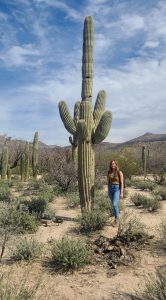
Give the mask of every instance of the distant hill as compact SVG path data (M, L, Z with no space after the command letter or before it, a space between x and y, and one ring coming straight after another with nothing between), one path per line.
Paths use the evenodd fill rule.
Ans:
M102 155L106 154L110 155L114 153L125 155L129 152L134 160L141 161L142 146L146 146L149 151L150 155L150 165L159 170L164 169L166 172L166 134L154 134L148 132L143 135L122 143L114 143L104 142L100 144L95 145L95 152ZM12 139L12 138L5 135L0 135L0 153L4 144L9 145L9 152L11 155L14 149L23 148L26 142L25 140L16 139ZM62 151L60 150L71 149L70 145L62 147L55 145L48 145L39 140L39 147L40 151L46 150L48 152L52 152L55 150Z
M148 133L146 133L143 135L133 139L121 144L121 145L130 144L136 143L139 142L147 142L162 141L166 141L166 134L155 134L147 132Z

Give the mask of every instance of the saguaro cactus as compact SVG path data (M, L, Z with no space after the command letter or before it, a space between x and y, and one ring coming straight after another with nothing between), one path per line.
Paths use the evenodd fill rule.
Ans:
M28 141L25 145L25 182L27 182L29 177L29 145Z
M4 146L2 151L1 164L1 178L2 180L6 180L7 178L8 161L8 147L6 146Z
M25 153L22 153L21 160L20 170L21 172L21 181L24 182L25 182Z
M8 163L7 171L7 175L8 183L11 183L11 169L9 164Z
M147 168L147 162L146 147L144 146L142 146L142 164L143 168L144 178L145 180Z
M94 111L92 111L92 100L93 78L93 59L94 37L93 17L89 16L86 17L84 22L83 41L82 71L82 90L81 95L82 99L81 103L77 102L75 106L75 110L76 120L72 118L68 110L66 103L62 100L59 104L60 115L65 127L73 136L78 147L78 178L80 201L82 212L86 210L90 210L93 208L94 198L94 144L102 142L106 137L110 129L112 120L112 115L110 111L105 111L104 113L105 108L106 94L103 90L99 92L95 104Z
M38 132L35 132L33 144L33 148L32 161L33 176L36 180L37 177L38 163Z

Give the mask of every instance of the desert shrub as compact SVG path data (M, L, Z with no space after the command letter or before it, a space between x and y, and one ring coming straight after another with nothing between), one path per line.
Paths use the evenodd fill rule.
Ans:
M105 183L106 185L106 177L104 181L103 178L103 177L98 175L97 177L96 175L95 182L95 188L98 190L102 190L104 186Z
M126 212L124 212L122 216L119 220L119 224L118 229L117 236L129 242L136 241L140 242L141 243L145 241L149 236L147 232L147 229L144 223L143 223L135 216L130 216L130 214Z
M81 217L78 218L78 219L80 226L80 231L83 232L89 233L94 231L102 229L106 223L108 219L109 215L105 212L102 211L98 209L95 209L89 212L84 212Z
M42 298L40 293L39 292L39 287L41 287L41 279L39 278L35 279L34 283L30 285L29 282L27 274L24 272L23 276L21 277L19 281L15 282L12 272L2 271L1 270L0 277L0 299L3 300L33 300L34 298L37 300L45 299L47 298Z
M130 199L135 205L136 206L140 206L144 204L142 203L144 203L146 198L148 198L146 196L140 193L136 193L132 195L131 195Z
M156 272L155 276L149 276L146 280L146 282L145 287L143 291L137 291L135 295L128 295L129 298L127 299L136 300L165 300L166 298L166 268L164 267L161 269L156 271Z
M102 212L106 212L111 216L113 216L113 210L110 199L108 198L107 194L101 194L100 192L96 192L95 195L95 207Z
M156 185L154 182L150 181L137 180L136 182L135 180L134 186L139 189L144 190L148 190L153 191Z
M26 260L28 261L33 260L38 257L39 257L42 251L42 244L38 242L38 241L33 238L30 239L26 238L21 238L16 242L12 251L12 257L13 259L18 261L21 260Z
M28 182L28 186L29 190L38 190L42 189L44 182L43 180L31 179L33 180L31 180Z
M162 219L161 223L160 224L158 229L159 235L159 244L163 245L162 246L166 251L166 219Z
M47 202L52 202L54 198L54 193L53 188L51 188L48 186L44 186L41 191L40 191L38 196L39 196L40 199L43 199Z
M14 233L23 233L27 232L31 233L36 231L38 226L38 223L33 216L29 215L29 213L22 211L19 210L12 206L8 206L8 207L1 208L0 213L0 226L1 230L4 230L8 232L8 231Z
M9 202L13 199L12 198L11 192L8 186L9 185L3 184L1 184L0 187L0 201Z
M162 186L157 186L153 191L154 195L158 196L162 199L160 200L166 200L166 187Z
M159 198L148 197L139 193L135 193L135 194L130 197L132 198L130 198L133 203L137 206L142 206L144 208L148 209L150 211L155 211L160 208L161 205L159 200L157 199Z
M73 239L66 237L65 237L58 241L54 241L51 245L52 262L55 266L57 268L64 270L70 270L77 269L82 266L91 262L92 256L91 252L83 241L79 239Z
M29 213L35 216L39 219L41 218L47 206L47 201L44 199L37 197L39 198L32 198L30 201L25 199L26 200L23 200L19 203L23 204L28 207L28 209Z
M1 246L0 260L1 260L4 254L7 242L8 242L11 236L19 233L23 233L27 232L31 233L36 231L38 227L38 224L36 220L33 216L30 216L27 212L21 211L17 209L13 206L7 206L5 207L1 207L0 210L0 248Z
M74 192L72 193L67 193L66 195L67 203L67 207L70 208L75 208L79 206L80 205L80 201L78 192Z

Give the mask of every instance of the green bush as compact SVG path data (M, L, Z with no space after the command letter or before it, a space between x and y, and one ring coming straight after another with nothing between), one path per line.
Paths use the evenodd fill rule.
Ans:
M104 186L105 183L106 185L106 178L104 182L103 183L103 178L100 176L96 176L95 181L95 188L98 190L102 190Z
M158 229L159 235L159 242L166 251L166 219L163 219L160 224Z
M79 207L80 203L79 195L78 192L71 192L73 193L68 193L66 194L67 202L67 207L70 208L74 208Z
M107 221L109 216L107 213L103 212L102 211L98 209L95 209L90 212L86 212L82 214L82 216L78 218L78 219L80 226L80 231L83 232L89 233L94 231L99 230L103 228Z
M23 205L27 206L29 213L36 216L39 220L41 218L46 209L47 205L47 201L45 199L39 198L33 198L30 200L26 200L26 199L21 201L20 204L25 204Z
M43 180L38 180L32 179L34 180L31 180L28 182L28 186L29 190L38 190L42 189L44 182Z
M135 205L136 206L140 206L144 204L142 203L144 203L146 198L148 198L144 195L139 193L134 193L136 194L131 195L130 199Z
M54 198L54 194L53 189L47 186L44 186L40 192L38 196L39 196L40 199L43 199L47 202L52 202Z
M12 206L8 206L0 209L0 227L1 231L16 233L23 233L27 232L31 233L36 232L38 227L38 223L34 217L30 215L27 212L21 211Z
M13 199L12 198L11 192L8 186L4 184L2 185L1 183L0 188L0 201L9 202Z
M58 241L55 241L51 243L51 245L52 263L56 266L54 267L64 270L72 270L77 269L82 266L91 262L92 256L91 252L83 241L79 239L71 239L67 237L65 237Z
M155 276L148 277L146 281L145 287L143 291L139 291L134 295L128 295L129 299L134 300L165 300L166 298L166 269L164 266L163 269L159 270L157 270Z
M147 240L149 237L145 224L140 221L136 216L129 216L131 215L127 212L124 212L122 216L119 220L119 224L118 229L117 236L126 240L129 242L136 241L141 243Z
M110 200L106 194L104 195L98 192L97 192L95 196L95 206L99 211L108 213L111 216L113 216L113 208Z
M160 186L156 187L153 191L154 195L158 196L162 199L160 200L166 200L166 187L162 186Z
M20 279L16 281L12 273L13 272L5 271L5 272L1 270L0 277L0 299L3 300L21 300L46 299L46 297L42 298L40 293L39 290L39 286L41 289L41 279L39 278L35 278L34 282L30 286L29 282L32 281L30 277L30 281L25 272L24 272Z
M21 260L26 260L28 261L33 260L38 257L39 257L42 251L42 244L38 242L38 241L33 238L30 239L26 238L20 238L22 239L18 240L14 246L14 248L12 251L12 257L13 259L18 261Z
M152 191L154 190L156 186L155 182L150 181L146 181L138 180L134 182L134 186L139 189L144 190L148 190Z
M159 200L156 198L148 197L139 193L135 193L135 194L130 197L132 198L130 198L133 203L137 206L142 206L144 208L148 209L150 211L155 211L160 208L161 205Z

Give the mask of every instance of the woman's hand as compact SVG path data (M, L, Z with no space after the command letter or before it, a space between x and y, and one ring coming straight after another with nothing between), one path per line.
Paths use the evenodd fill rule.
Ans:
M124 193L122 192L121 191L120 196L121 199L124 198Z

